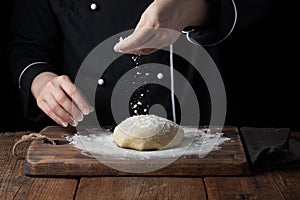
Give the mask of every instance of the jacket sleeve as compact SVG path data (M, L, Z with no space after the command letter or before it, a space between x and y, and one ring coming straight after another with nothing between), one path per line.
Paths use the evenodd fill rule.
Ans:
M188 38L191 42L196 41L204 46L212 46L218 44L226 39L233 31L248 27L254 24L266 16L271 8L272 0L209 0L212 7L213 7L215 19L213 21L215 22L210 25L205 27L189 27L189 30L185 32Z
M11 20L11 26L12 40L8 46L8 56L12 73L14 78L14 81L19 90L20 97L25 117L34 121L36 121L43 116L43 112L39 109L31 92L31 83L36 76L41 73L47 71L57 72L56 66L58 65L59 39L60 41L61 36L57 20L53 13L48 0L16 0L15 2Z

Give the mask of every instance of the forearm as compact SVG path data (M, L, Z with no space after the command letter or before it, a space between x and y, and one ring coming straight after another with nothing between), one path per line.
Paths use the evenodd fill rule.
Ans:
M269 10L271 7L272 0L267 0L263 1L257 0L245 0L241 1L237 0L208 0L210 6L211 12L210 19L210 23L202 26L189 27L188 33L188 37L192 42L191 38L204 46L211 46L216 45L220 43L230 36L232 32L249 26L254 24L267 15Z
M238 29L247 27L254 24L259 21L267 15L271 8L271 7L273 0L234 0L237 10L237 19L236 28Z
M37 119L41 113L38 109L34 98L31 93L31 85L34 78L40 73L48 71L56 71L55 67L58 61L56 56L58 51L59 31L57 23L48 1L44 0L16 0L11 22L12 40L8 47L8 54L11 70L14 76L15 83L19 89L20 92L20 96L25 116L32 119Z

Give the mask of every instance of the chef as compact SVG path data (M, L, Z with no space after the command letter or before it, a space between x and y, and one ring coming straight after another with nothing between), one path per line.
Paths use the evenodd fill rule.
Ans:
M227 0L127 0L120 1L112 0L16 0L11 24L13 39L9 46L9 58L16 85L18 87L25 117L37 122L46 117L55 123L64 127L75 126L93 111L97 112L99 123L105 125L115 125L111 111L110 101L101 99L112 89L107 80L112 76L99 77L99 88L106 90L101 94L96 94L96 106L91 106L89 101L74 83L78 71L83 61L92 49L111 36L124 31L132 29L136 30L130 38L114 47L116 51L123 52L124 56L110 68L112 74L118 74L120 68L126 65L132 68L137 65L132 59L132 55L139 55L139 65L152 62L158 62L169 65L169 59L164 52L151 48L139 48L147 39L147 33L138 30L145 28L166 28L185 33L191 42L196 41L207 46L208 51L218 64L218 57L217 52L218 44L230 36L233 30L247 26L258 20L266 14L269 7L270 1L248 0L241 1ZM171 118L172 111L169 99L169 91L161 92L162 88L149 85L140 89L152 91L150 97L146 99L146 105L162 104L167 112L167 118ZM193 80L197 93L201 93L201 98L205 99L209 95L202 80ZM209 121L209 100L203 100L200 106L204 108L206 114L202 117L202 123L206 125ZM137 113L131 109L130 114L145 114L149 112L144 108ZM158 42L166 45L171 44L171 40L167 38ZM149 40L156 40L163 37L153 37Z

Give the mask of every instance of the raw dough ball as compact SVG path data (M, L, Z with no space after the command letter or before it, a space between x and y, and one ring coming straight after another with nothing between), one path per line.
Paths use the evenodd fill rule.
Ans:
M153 115L136 115L128 118L121 122L114 130L113 137L114 141L119 147L128 148L139 150L155 150L159 149L172 147L178 145L181 141L183 137L183 130L181 126L167 119Z

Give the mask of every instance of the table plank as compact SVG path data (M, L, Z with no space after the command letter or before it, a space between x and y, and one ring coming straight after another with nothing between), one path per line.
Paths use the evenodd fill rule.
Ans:
M130 199L141 199L146 200L151 199L159 199L186 200L198 199L205 200L206 198L205 187L204 189L203 179L199 178L187 178L165 177L98 177L96 178L82 178L79 185L76 196L75 200L79 200L83 199L88 200L100 199L98 200L123 199L125 200Z
M272 171L260 173L254 176L242 177L208 177L204 179L208 197L208 199L249 199L263 199L282 200L280 199L288 200L292 200L299 199L300 195L300 169L290 169L288 170Z
M13 156L11 151L13 146L21 136L29 133L25 132L19 132L17 133L1 133L0 136L0 191L0 199L6 200L15 199L31 199L35 200L37 199L50 200L73 199L76 189L78 181L77 179L55 178L32 178L24 175L23 172L24 159L19 159ZM25 154L30 143L22 143L17 149L19 154L27 155Z

